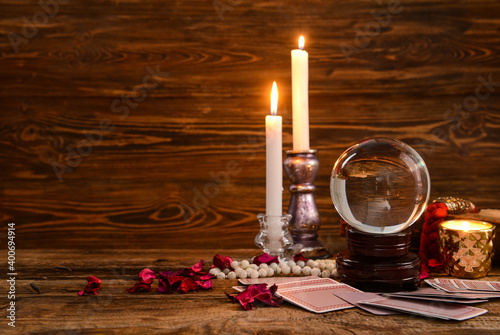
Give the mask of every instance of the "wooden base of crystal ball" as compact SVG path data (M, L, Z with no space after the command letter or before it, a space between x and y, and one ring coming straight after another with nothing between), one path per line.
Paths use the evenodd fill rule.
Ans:
M411 233L409 229L398 233L388 234L372 234L363 232L349 226L346 230L346 241L347 249L337 254L337 270L342 282L366 291L381 291L414 290L418 289L420 282L420 262L418 256L410 252Z

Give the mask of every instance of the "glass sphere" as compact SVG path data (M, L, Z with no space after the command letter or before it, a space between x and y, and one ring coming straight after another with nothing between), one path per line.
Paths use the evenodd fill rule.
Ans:
M330 183L330 191L333 203L341 217L351 226L367 233L382 234L396 233L405 229L415 222L425 210L430 192L430 177L425 163L419 154L411 147L400 141L389 139L378 138L365 140L347 149L336 162L333 168Z

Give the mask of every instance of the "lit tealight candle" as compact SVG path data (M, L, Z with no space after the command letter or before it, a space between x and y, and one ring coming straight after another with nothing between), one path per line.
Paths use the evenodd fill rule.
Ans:
M450 220L442 223L439 227L439 244L442 260L449 275L461 278L477 278L486 276L491 268L491 264L494 247L493 242L495 235L495 226L489 223L475 220Z
M487 230L492 228L492 224L480 221L470 220L449 220L451 221L446 221L442 223L442 226L449 229L462 231L466 232L470 231L483 230Z

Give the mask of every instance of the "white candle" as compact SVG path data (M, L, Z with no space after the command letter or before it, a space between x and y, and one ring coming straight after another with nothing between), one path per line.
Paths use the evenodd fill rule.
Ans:
M309 150L309 128L308 105L308 54L304 49L304 37L300 35L299 42L299 49L291 50L292 62L292 99L293 121L293 150L296 151Z
M276 83L274 81L271 96L271 115L267 115L265 120L266 124L266 215L277 216L282 216L282 117L277 115L277 105L278 95Z

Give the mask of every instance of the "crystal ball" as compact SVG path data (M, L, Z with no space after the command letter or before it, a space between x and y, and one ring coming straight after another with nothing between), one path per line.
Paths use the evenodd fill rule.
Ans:
M387 234L396 233L407 228L417 220L425 209L430 193L430 179L427 167L421 156L412 148L401 141L390 139L377 138L365 140L354 145L345 151L336 162L333 168L330 183L330 191L333 203L339 214L349 225L362 231L375 234Z

